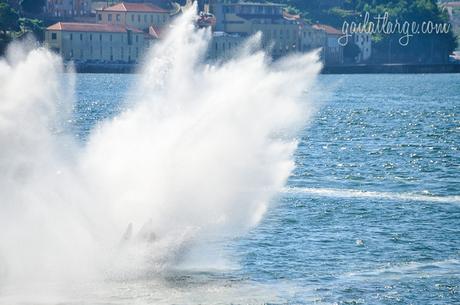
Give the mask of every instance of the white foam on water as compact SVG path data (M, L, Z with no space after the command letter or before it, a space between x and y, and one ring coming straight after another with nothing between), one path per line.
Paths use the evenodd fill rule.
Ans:
M275 284L265 284L249 281L225 281L217 279L201 283L199 279L194 283L183 281L176 281L172 279L164 280L158 278L147 281L126 281L122 282L104 281L92 281L75 283L62 292L63 288L55 283L40 283L33 287L20 288L16 287L6 287L0 294L0 304L16 305L33 304L100 304L129 305L134 304L139 305L156 304L160 305L181 304L200 304L204 305L227 304L252 304L256 305L271 304L286 304L300 294L304 295L307 293L312 294L309 289L302 288L291 282L279 282ZM18 295L23 295L18 302ZM50 294L49 291L55 291L55 294Z
M72 73L65 77L62 59L43 48L26 48L20 45L12 47L8 56L0 61L0 282L23 287L26 282L57 280L62 283L103 277L127 278L145 273L156 274L177 266L222 269L226 262L216 242L240 236L260 221L274 196L281 191L294 167L293 155L297 146L296 135L306 124L313 110L310 95L320 68L317 54L297 54L273 64L260 47L260 36L252 37L231 60L209 65L203 59L211 37L209 30L198 30L192 25L196 14L193 7L176 20L167 37L153 48L147 56L134 91L136 98L126 101L127 110L112 119L99 123L83 147L76 145L65 129L74 103Z
M453 195L449 196L444 196L426 195L414 193L406 193L384 192L367 191L352 189L319 188L288 187L283 189L282 193L301 194L307 194L324 197L347 198L365 198L400 201L417 201L426 202L445 203L460 204L460 196Z
M445 259L447 260L442 260L427 262L410 262L390 265L371 270L366 270L355 272L349 272L343 276L349 280L354 279L369 280L369 278L374 278L383 279L381 278L400 279L406 277L417 277L456 276L460 275L460 261L457 259Z

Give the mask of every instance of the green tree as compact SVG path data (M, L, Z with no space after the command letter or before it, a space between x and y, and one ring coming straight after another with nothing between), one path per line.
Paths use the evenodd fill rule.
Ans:
M363 22L363 13L369 12L371 18L388 13L392 23L397 19L401 22L408 21L420 24L425 21L430 21L436 24L448 23L448 17L445 12L441 11L436 0L350 0L336 1L334 6L334 1L310 0L271 0L271 1L285 4L300 10L303 16L312 22L316 22L328 24L340 29L345 21L350 22ZM458 46L455 35L452 30L447 33L417 34L411 38L409 45L403 47L398 43L399 38L397 34L393 35L382 34L373 36L373 61L378 62L445 62L452 51Z
M10 32L13 31L18 31L19 29L19 22L18 24L19 17L18 13L9 6L8 4L4 3L0 3L0 31L3 35L7 35L9 31Z
M399 35L381 35L381 37L374 37L376 43L374 45L374 60L381 62L433 62L446 62L450 53L456 48L457 44L455 36L451 30L447 33L439 34L441 33L421 34L415 35L407 46L402 46L398 43ZM420 24L426 21L431 21L437 24L448 23L448 18L446 14L440 10L435 0L415 0L411 1L401 0L386 1L380 0L361 0L357 8L368 12L372 15L382 14L388 12L392 20L397 19L402 22L407 21Z
M34 14L38 14L42 12L44 7L46 3L46 0L21 0L20 3L22 10L28 13Z
M18 13L14 10L6 3L0 1L0 55L3 54L8 44L12 39L12 32L19 31L19 25L18 21L19 17Z
M42 20L25 18L20 18L19 21L21 29L22 34L32 33L38 41L42 41L44 38L44 25Z

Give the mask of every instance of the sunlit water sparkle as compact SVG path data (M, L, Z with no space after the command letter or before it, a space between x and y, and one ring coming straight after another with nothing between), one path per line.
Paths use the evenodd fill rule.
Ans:
M37 270L24 270L33 280L22 283L0 283L0 304L296 304L454 304L460 302L460 203L459 152L460 134L459 107L460 77L456 75L366 75L328 76L322 75L316 88L326 91L325 100L301 135L295 158L296 167L287 184L271 201L271 205L259 224L244 234L221 233L221 238L212 241L219 252L191 252L194 264L174 264L159 275L154 270L131 274L109 274L104 278L64 279L58 282L48 279L48 274L38 273L45 266L37 266ZM100 121L115 117L131 108L125 101L139 98L131 89L144 80L141 75L78 74L76 78L76 100L74 112L65 124L54 128L70 128L74 137L83 148ZM34 260L36 253L19 253ZM25 231L24 236L37 233ZM252 120L261 120L255 114ZM36 240L38 249L42 240ZM66 232L59 236L65 240ZM210 267L206 260L214 261ZM78 262L85 257L75 257ZM0 278L5 271L0 268ZM215 177L203 177L212 181ZM65 74L64 79L73 75Z
M211 292L205 292L211 303L248 303L261 304L268 302L283 304L452 304L460 302L460 180L459 176L460 110L460 75L348 75L340 76L322 75L319 82L334 93L318 112L312 124L305 130L296 155L296 170L261 224L244 237L229 242L226 246L239 264L238 270L188 274L178 282L180 287L189 287L189 280L202 289L228 289L225 297L214 297ZM77 90L79 94L77 133L82 139L100 117L113 115L124 95L124 88L137 78L133 75L79 75ZM110 85L119 98L106 98L107 91L96 92L85 88L96 88L98 83ZM185 304L196 302L186 298ZM151 294L160 293L152 287ZM206 302L199 298L196 303Z

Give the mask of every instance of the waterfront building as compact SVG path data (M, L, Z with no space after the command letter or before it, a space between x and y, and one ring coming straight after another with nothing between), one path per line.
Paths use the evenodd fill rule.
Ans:
M53 50L60 54L65 60L111 62L135 62L139 61L145 49L159 39L164 28L170 20L169 11L149 3L121 3L98 10L96 16L96 23L84 23L60 22L48 27L45 36L46 44Z
M313 28L303 22L300 16L287 14L285 10L285 5L272 3L260 3L246 2L231 0L210 0L205 5L205 11L214 15L216 19L214 30L244 36L249 36L258 32L262 32L262 44L270 50L273 57L280 57L292 52L308 51L314 48L322 47L324 42L324 33Z
M354 33L353 36L353 40L360 50L360 52L357 57L356 60L357 63L361 63L366 61L371 57L372 53L372 42L371 35L368 33Z
M269 3L254 3L229 0L215 0L208 3L205 10L197 21L197 26L211 28L213 35L208 52L208 57L212 59L229 57L239 45L249 36L260 32L262 36L262 47L269 51L275 59L293 52L305 52L320 48L324 49L323 59L329 64L341 63L343 59L343 52L341 47L332 43L330 27L313 26L305 22L297 15L293 15L286 13L284 5ZM171 19L170 11L150 3L133 3L123 2L106 7L102 7L96 11L95 23L78 23L60 22L48 27L45 37L46 43L66 60L113 62L137 62L145 49L160 39Z
M45 7L45 13L53 17L71 18L77 16L88 16L91 12L92 0L47 0Z
M45 39L50 48L61 55L64 60L87 61L112 62L116 61L121 62L135 62L140 59L144 50L150 39L156 39L136 28L122 25L86 23L75 23L59 22L47 28Z
M215 30L231 33L236 33L245 35L249 34L253 34L252 25L259 23L279 23L283 21L283 9L285 6L281 4L265 3L257 3L223 0L210 0L206 8L211 13L215 15L217 21L216 23Z
M230 34L223 32L219 32L217 31L212 33L212 39L208 49L208 55L207 53L208 58L213 60L220 59L224 59L229 57L235 54L243 41L246 39L238 34Z
M323 29L318 29L307 23L302 23L300 27L300 51L305 52L309 51L313 49L317 49L324 48L326 43L326 33Z
M317 24L313 25L313 29L321 30L325 32L325 39L323 55L324 57L324 61L326 65L338 65L343 64L343 47L339 43L339 38L343 35L341 31L331 26L322 24Z
M148 3L162 7L169 7L172 1L170 0L124 0L122 1L118 1L116 2L134 3Z
M136 27L147 32L150 26L163 27L170 22L170 12L167 10L155 5L148 3L129 3L123 2L118 4L101 9L96 11L97 23L104 24L112 24Z
M278 15L278 7L275 7L272 12L276 12L276 17L272 19L260 18L251 19L252 25L252 29L251 34L259 32L262 33L262 45L269 48L273 57L277 58L292 52L300 51L300 25L297 18L292 18L289 16L285 16L281 10L281 16ZM272 14L268 9L268 14ZM267 15L263 16L267 18Z

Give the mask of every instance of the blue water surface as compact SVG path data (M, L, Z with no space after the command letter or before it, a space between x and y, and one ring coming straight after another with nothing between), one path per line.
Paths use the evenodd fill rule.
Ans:
M247 235L226 245L239 262L241 268L222 274L209 275L208 279L243 280L270 285L284 284L278 293L281 304L460 304L460 75L439 74L435 75L321 75L319 81L322 88L329 95L316 114L312 123L302 133L296 157L297 166L285 190L275 201L261 224ZM84 143L89 132L99 120L117 115L123 108L122 102L137 75L79 74L77 80L77 101L75 115L75 133Z

